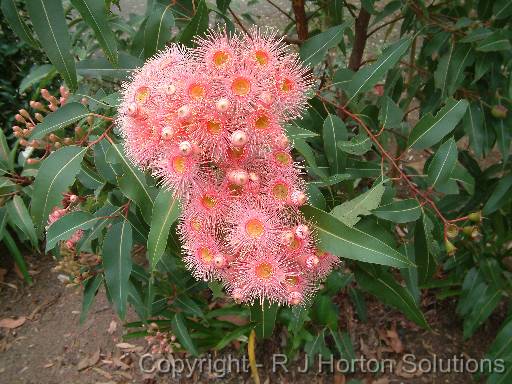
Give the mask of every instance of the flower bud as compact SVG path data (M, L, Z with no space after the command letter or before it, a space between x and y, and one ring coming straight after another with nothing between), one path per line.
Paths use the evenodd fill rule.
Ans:
M465 226L464 228L463 226L463 231L464 235L474 238L478 237L479 233L477 226Z
M304 224L301 224L297 226L295 230L295 234L298 238L303 240L307 238L310 234L310 231L308 226Z
M29 119L30 119L30 114L24 109L20 109L19 112L19 114L23 116L24 118Z
M186 156L190 155L193 151L192 144L188 141L184 141L179 144L179 150L182 155Z
M496 118L499 119L504 119L507 117L508 109L504 106L500 104L496 105L494 105L491 110L491 115Z
M456 253L457 248L447 239L445 239L445 249L448 255L451 256Z
M244 131L240 130L236 130L231 134L230 141L233 146L238 147L242 147L246 144L248 140L247 135Z
M304 205L306 203L307 199L307 197L305 193L301 191L295 191L293 192L292 193L290 199L293 205L300 206Z
M305 264L308 269L312 269L317 266L320 261L318 257L315 255L310 255L306 257Z
M251 171L248 175L250 181L254 183L255 183L259 182L260 178L259 177L256 173L252 172Z
M40 113L35 113L35 115L34 115L36 120L39 122L43 122L44 118L42 114Z
M246 184L248 180L248 173L244 170L235 170L232 178L233 180L232 181L235 185L242 186Z
M166 94L169 96L171 96L175 94L176 90L176 86L174 84L170 84L167 88L166 90Z
M284 231L281 235L281 239L284 245L290 245L293 241L295 237L294 233L291 231Z
M288 137L284 134L278 134L274 139L274 144L277 149L286 149L289 145L289 141Z
M480 222L482 218L481 211L477 211L479 212L474 212L469 214L468 217L469 220L473 222Z
M272 102L273 98L271 93L266 91L265 91L260 94L260 100L266 104L270 104Z
M170 140L174 135L174 129L168 125L161 130L161 137L165 140Z
M291 305L296 305L300 304L303 300L303 296L300 292L294 291L288 295L288 303Z
M226 262L226 260L224 256L220 254L218 254L214 256L214 265L218 268L222 268L225 266Z
M137 104L133 103L131 103L127 108L127 114L132 117L134 117L138 114L139 110Z
M227 111L230 105L230 101L226 98L220 98L216 103L216 108L219 112L223 112Z
M190 107L188 105L184 105L177 110L178 117L181 119L186 119L190 117L191 113Z
M25 118L21 115L20 114L16 114L15 116L15 120L21 123L26 123L26 122Z

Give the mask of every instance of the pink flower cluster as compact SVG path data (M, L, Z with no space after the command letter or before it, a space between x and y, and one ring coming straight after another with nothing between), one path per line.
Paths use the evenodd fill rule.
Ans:
M182 198L183 210L179 229L186 253L184 261L195 277L204 280L219 279L224 282L228 293L239 302L268 301L294 305L302 303L316 290L319 280L325 277L338 262L337 257L317 249L311 231L297 207L306 203L305 184L300 177L300 170L290 155L291 147L282 125L299 116L306 104L306 93L311 87L311 80L307 70L274 33L253 29L250 36L229 36L224 32L214 32L196 41L198 47L190 49L175 45L159 53L136 72L123 91L123 101L119 111L119 129L125 140L126 151L133 162L162 180L163 185Z

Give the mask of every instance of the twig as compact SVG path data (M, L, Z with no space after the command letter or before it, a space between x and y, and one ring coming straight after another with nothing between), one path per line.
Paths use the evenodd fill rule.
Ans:
M352 71L357 71L361 65L362 59L364 52L366 44L367 38L367 32L368 26L370 19L370 15L368 11L363 7L361 7L359 14L356 19L355 26L355 34L353 47L348 66Z
M245 34L247 34L250 38L251 36L250 34L243 24L236 14L235 14L231 8L232 7L228 7L228 9L230 13L234 19L237 24L238 24Z
M369 32L368 31L367 38L368 38L374 34L381 29L400 20L404 18L406 16L401 15L387 22L380 25Z
M273 6L279 11L292 21L295 21L289 14L271 0L266 0L267 2Z
M307 40L308 36L308 24L306 16L305 7L305 0L292 0L292 7L294 12L296 25L297 34L299 39L303 41Z

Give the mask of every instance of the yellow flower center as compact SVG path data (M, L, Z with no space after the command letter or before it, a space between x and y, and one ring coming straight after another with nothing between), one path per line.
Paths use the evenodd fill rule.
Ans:
M299 239L295 236L294 237L292 241L289 246L289 250L290 249L294 251L298 249L299 249L301 244Z
M202 226L200 220L196 218L193 218L191 221L190 226L193 230L197 232L201 230Z
M262 279L267 279L271 277L273 273L273 269L272 265L266 262L264 262L256 266L255 270L256 276Z
M141 87L136 91L135 98L136 102L141 103L145 103L149 97L150 93L150 89L147 87Z
M205 247L201 247L198 251L198 254L202 261L206 263L211 263L213 260L213 254L210 249L209 249Z
M274 153L274 157L277 162L282 165L289 165L293 162L292 161L291 155L284 151L278 151Z
M237 77L239 78L234 79L231 86L234 93L239 96L244 96L248 94L250 92L251 88L251 84L249 80L245 78L241 77Z
M204 97L206 92L206 90L204 86L200 84L192 84L189 88L189 96L193 99L200 99Z
M282 182L279 182L275 183L272 189L272 193L274 197L278 200L286 200L288 196L289 192L289 190L286 184Z
M292 80L286 78L281 81L280 86L281 91L286 93L292 91L294 84Z
M225 64L226 64L229 59L230 58L228 53L224 51L218 51L213 54L213 62L215 66L220 67Z
M269 59L269 55L264 51L262 50L258 50L254 53L256 61L261 65L264 65L268 64Z
M244 154L244 150L243 146L242 148L234 147L236 148L229 148L229 155L231 158L236 160L242 158Z
M211 121L207 121L206 126L207 131L211 134L213 135L217 135L222 132L222 126L220 122L213 120L209 120Z
M206 194L202 197L201 202L201 203L205 209L211 209L215 207L216 205L216 199L212 196Z
M268 128L270 124L270 120L268 116L266 115L262 115L258 117L255 122L255 128L263 130Z
M186 159L182 156L178 156L172 159L172 165L173 169L176 173L181 174L185 173L186 169Z
M299 281L297 276L289 276L285 279L288 284L292 286L296 286L297 285Z
M246 223L245 227L246 233L252 238L258 238L262 236L264 232L264 228L263 224L260 220L256 219L251 219Z

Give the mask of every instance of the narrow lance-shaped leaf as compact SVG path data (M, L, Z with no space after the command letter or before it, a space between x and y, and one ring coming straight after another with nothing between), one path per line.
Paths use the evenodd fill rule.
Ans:
M209 10L205 0L200 0L196 8L196 12L194 16L191 20L183 30L179 36L178 41L188 46L191 46L193 37L200 35L205 32L208 28L209 18Z
M341 173L343 166L343 159L344 155L339 148L336 147L338 141L343 141L347 139L347 129L343 121L337 116L329 114L325 120L323 126L323 130L322 134L325 152L330 165L331 171L336 174Z
M269 338L272 334L275 327L276 318L279 307L277 304L271 304L267 302L262 303L256 303L251 306L251 322L255 325L255 329L257 337L261 339Z
M512 187L512 173L500 179L489 198L483 208L483 214L487 215L491 214L503 206L507 202L512 198L510 191Z
M38 44L34 38L31 31L24 20L21 17L19 11L16 6L15 0L1 0L1 9L4 16L12 30L16 33L16 35L32 47L37 48Z
M75 211L65 215L49 226L47 230L46 243L46 251L52 250L59 241L70 239L77 230L86 230L92 228L97 223L100 218L94 216L87 212L81 211Z
M158 263L164 252L166 247L170 229L173 222L177 219L181 212L180 207L179 200L173 196L173 192L163 189L162 189L156 197L151 220L151 224L148 239L148 257L151 267L154 269Z
M68 126L78 121L83 118L87 117L89 113L87 109L83 104L76 102L73 102L66 104L44 118L44 121L36 125L30 137L32 139L40 139L49 134L57 130Z
M124 220L115 224L109 229L104 240L102 254L106 283L111 297L114 303L120 318L124 319L126 314L128 293L128 285L132 267L131 251L132 249L132 228L128 221Z
M300 58L305 64L313 66L321 62L329 49L334 47L342 41L344 31L349 24L346 22L338 26L332 27L327 30L312 37L305 41L300 48Z
M438 142L445 136L454 130L458 123L465 114L468 103L466 100L458 100L450 99L442 109L437 113L435 117L430 113L423 116L413 129L409 137L408 144L409 147L419 149L423 149L432 146Z
M50 213L53 208L58 205L62 199L62 193L73 183L78 172L86 149L81 147L73 146L66 146L54 152L42 163L34 182L34 189L32 195L31 208L31 212L38 235L42 233L44 229Z
M361 288L377 297L386 304L397 308L403 312L408 318L424 328L428 327L425 317L418 307L414 298L408 290L397 283L389 272L385 271L381 268L366 265L364 269L358 268L355 272L356 280Z
M191 338L186 325L182 313L176 313L171 321L171 325L173 332L176 336L181 345L190 353L195 356L198 356L198 351Z
M77 90L77 79L74 59L71 52L71 42L65 17L62 2L53 0L31 0L26 3L28 12L34 29L45 52L52 63L61 74L71 91Z
M385 49L382 54L373 64L364 67L358 71L347 85L347 90L351 96L349 102L357 95L370 89L380 80L381 80L389 69L393 68L408 49L411 43L412 39L411 37L405 37Z
M10 221L18 227L29 239L33 247L37 247L38 243L37 237L33 222L23 200L19 195L15 195L6 205Z
M358 229L350 227L326 212L310 206L305 206L300 209L309 221L311 221L317 233L321 248L338 256L351 259L372 263L392 266L401 268L413 265L405 256L375 237Z
M117 41L112 29L108 23L106 16L106 11L105 2L102 0L71 0L71 2L75 7L89 26L93 29L95 36L102 48L105 54L112 64L117 64L118 60Z
M433 224L429 217L423 211L422 219L416 222L414 234L414 245L415 261L418 267L418 275L419 283L422 284L429 280L429 279L434 273L436 265L432 246L433 240L432 236Z
M23 79L19 87L19 93L22 93L30 87L45 79L51 78L56 73L54 65L48 64L43 64L32 69L28 75Z
M485 133L483 124L484 116L481 108L478 104L473 102L469 106L465 115L464 114L463 123L464 129L466 133L469 137L471 147L474 151L477 157L481 157L483 154L483 149L484 139Z
M172 11L173 4L164 5L158 1L154 1L153 5L145 26L144 37L145 42L144 47L144 57L149 58L165 46L166 42L170 40L171 36L171 29L174 25L174 19Z
M411 222L417 220L421 215L421 209L419 204L416 199L409 199L403 200L395 201L391 203L383 205L372 211L374 215L382 219L389 220L398 223L402 223Z
M84 286L82 306L82 310L80 316L80 325L84 322L86 318L90 308L92 305L99 288L103 281L103 275L97 273L97 275L87 280Z
M428 167L428 182L434 187L439 184L446 182L449 178L453 170L457 160L457 146L453 137L451 137L439 147Z
M364 154L370 150L372 146L372 142L369 136L362 132L357 135L353 137L348 141L341 141L337 142L337 147L344 152L355 155L359 156Z

